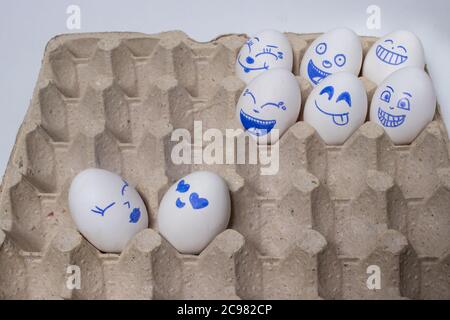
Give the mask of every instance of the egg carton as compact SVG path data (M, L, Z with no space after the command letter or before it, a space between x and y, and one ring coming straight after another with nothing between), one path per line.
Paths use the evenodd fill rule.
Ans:
M202 120L202 128L239 128L235 119L235 106L245 84L234 75L235 57L246 39L245 35L224 35L205 43L195 42L180 31L152 35L133 33L101 33L60 35L48 43L34 94L8 164L3 181L0 204L0 298L29 299L298 299L450 299L450 144L439 113L410 145L394 146L382 128L368 121L341 146L327 146L311 126L299 119L280 139L280 167L277 175L260 175L260 165L245 164L209 165L200 163L175 165L170 158L172 148L171 133L175 128L185 128L194 135L194 120ZM150 228L135 235L120 255L101 253L79 234L68 211L67 195L71 179L87 167L99 167L115 172L134 184L146 204L150 217ZM218 235L199 256L179 254L157 231L155 220L160 199L171 184L188 173L199 169L211 170L221 175L229 185L232 203L230 228ZM303 105L312 88L305 79L298 77L299 64L307 47L319 35L287 33L294 52L294 71L301 85ZM80 268L81 286L67 286L73 265ZM366 284L373 270L379 271L381 286L374 289ZM363 79L370 100L376 87L370 81ZM364 54L376 39L362 36Z

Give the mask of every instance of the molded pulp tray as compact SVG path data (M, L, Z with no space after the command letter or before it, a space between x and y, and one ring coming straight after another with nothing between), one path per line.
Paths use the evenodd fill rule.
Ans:
M235 104L245 84L234 75L235 56L246 39L246 35L225 35L207 43L195 42L179 31L153 35L122 33L75 34L58 36L49 42L31 104L19 132L3 181L0 206L0 297L26 299L90 298L197 299L223 298L304 299L377 298L450 299L450 145L439 113L410 146L394 146L381 127L368 121L341 146L326 146L314 130L301 120L280 139L280 169L277 175L260 175L259 165L174 165L171 160L171 132L176 128L186 128L192 132L194 120L202 120L203 128L239 128L235 118ZM68 211L67 194L71 179L82 169L95 166L116 172L135 185L146 203L150 216L150 228L135 235L121 255L101 253L78 233ZM229 184L232 201L232 216L228 230L220 234L199 256L181 255L156 232L154 223L159 201L171 183L199 168L218 172ZM304 51L317 34L304 35L288 33L294 52L294 70L296 74ZM81 267L81 287L72 289L66 285L69 264ZM369 290L366 283L374 264L381 269L381 289ZM304 103L311 88L304 79L299 79ZM370 101L376 85L364 79ZM373 42L374 38L362 38L365 53Z

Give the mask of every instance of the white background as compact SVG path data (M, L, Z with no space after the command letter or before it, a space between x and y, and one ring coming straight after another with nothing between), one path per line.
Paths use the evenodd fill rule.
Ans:
M443 113L448 117L450 127L450 92L449 88L450 62L450 0L401 1L389 0L346 0L342 1L322 0L309 1L271 0L224 0L220 1L208 0L164 0L154 1L134 0L122 1L100 0L71 1L61 0L1 0L0 27L0 174L4 172L18 130L29 104L40 66L45 46L48 40L57 34L73 32L130 31L153 33L177 29L182 30L195 40L207 41L223 33L246 33L251 34L263 29L269 28L300 33L313 32L324 32L333 28L343 26L351 28L361 35L382 35L398 29L405 29L413 31L418 34L424 44L428 67L434 82ZM81 30L68 30L65 23L69 16L66 12L68 5L78 5L81 10ZM365 11L369 5L378 5L381 10L381 28L377 30L369 30L366 24L369 14Z

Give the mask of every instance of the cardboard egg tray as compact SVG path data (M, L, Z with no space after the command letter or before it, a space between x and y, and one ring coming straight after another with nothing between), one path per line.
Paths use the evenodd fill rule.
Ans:
M152 35L125 33L76 34L59 36L49 41L31 104L19 132L3 181L0 204L0 298L15 299L320 299L450 299L450 145L439 113L410 146L394 146L381 127L368 121L341 146L327 146L313 129L301 119L280 138L280 169L277 175L261 175L259 165L243 164L174 164L171 160L171 132L176 128L187 128L192 134L194 120L202 120L202 128L239 128L235 118L235 105L245 85L234 74L235 57L246 39L246 35L225 35L206 43L195 42L179 31ZM118 173L136 186L147 206L150 216L150 227L136 235L120 255L101 253L79 234L68 211L67 194L71 179L87 167L99 167ZM188 173L200 169L216 171L227 181L231 192L232 212L229 229L218 235L199 256L181 255L157 233L155 220L160 199L171 184ZM294 50L294 71L296 76L303 53L317 35L287 33ZM67 285L73 265L80 267L81 285L75 288ZM372 270L379 270L380 288L367 287ZM302 107L311 89L306 80L298 77L302 91ZM370 101L376 85L364 79ZM375 39L362 37L365 53Z

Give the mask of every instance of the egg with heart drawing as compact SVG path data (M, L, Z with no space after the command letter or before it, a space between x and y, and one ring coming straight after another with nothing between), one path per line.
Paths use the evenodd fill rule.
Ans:
M414 66L423 69L425 65L424 50L421 42L417 36L411 32L403 30L399 30L391 33L381 38L374 43L368 52L365 57L363 68L363 76L370 80L378 85L391 74L395 71L405 67Z
M113 253L120 253L125 247L130 239L138 232L148 227L148 214L144 203L136 189L126 180L114 173L106 170L94 168L90 168L78 173L71 183L68 196L69 207L71 215L78 229L95 247L104 252Z
M229 222L231 207L229 192L226 182L221 177L214 173L207 171L196 171L179 180L167 190L160 203L157 218L158 229L161 235L175 248L181 253L188 254L198 254L220 233L225 230Z
M260 144L267 144L276 142L285 131L296 122L299 115L301 104L301 95L298 81L292 73L283 69L273 69L262 74L256 78L245 88L240 97L236 106L236 117L246 132Z
M260 32L246 41L240 50L236 59L235 70L237 76L246 83L248 83L256 77L265 71L277 68L282 68L292 72L293 60L293 55L292 48L288 39L284 34L275 30L265 30Z
M360 71L362 62L362 45L358 36L351 30L347 28L338 28L323 34L315 39L308 48L303 56L300 68L300 75L308 80L313 86L317 85L328 76L337 72L349 72L358 75Z
M363 83L353 74L344 72L340 72L329 76L313 89L309 96L305 105L303 120L312 126L326 143L330 145L336 145L343 144L353 132L359 128L364 123L367 112L367 95Z
M432 82L429 76L423 69L415 67L407 67L396 71L383 81L374 93L370 108L370 120L382 126L391 139L396 144L407 144L411 143L433 118L436 110L436 98Z

